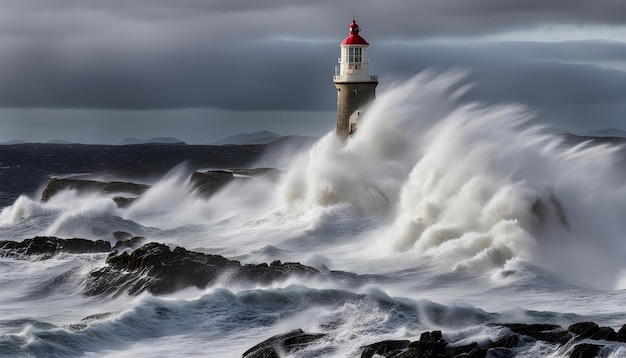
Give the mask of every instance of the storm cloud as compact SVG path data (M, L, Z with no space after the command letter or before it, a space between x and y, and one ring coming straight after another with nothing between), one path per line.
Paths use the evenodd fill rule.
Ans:
M583 128L590 127L590 118L606 118L604 125L618 126L626 107L626 43L619 40L620 34L626 34L626 3L610 0L533 0L514 2L495 0L444 0L364 2L360 1L271 1L125 0L2 0L0 6L0 107L13 109L172 110L199 108L248 112L261 111L332 111L337 101L331 79L339 52L338 44L347 34L347 27L354 14L371 46L372 73L380 75L382 88L387 80L406 78L426 69L466 68L469 74L466 81L475 84L467 99L491 102L509 101L526 103L552 118L559 125ZM596 37L597 30L616 34L611 38ZM568 40L574 32L586 34L584 39ZM497 36L517 33L515 41ZM558 38L549 42L541 40L544 31L547 36ZM523 32L534 34L525 39Z

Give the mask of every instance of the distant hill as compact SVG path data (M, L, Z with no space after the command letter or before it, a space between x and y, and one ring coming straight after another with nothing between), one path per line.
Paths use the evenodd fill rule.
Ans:
M168 137L156 137L158 138L145 139L127 138L118 143L118 145L127 145L148 144L177 144L181 145L187 144L179 139Z
M285 137L269 131L258 131L260 132L247 133L230 136L217 141L210 143L213 145L236 145L259 144L267 144Z
M614 128L608 128L610 129L605 129L589 132L583 134L584 136L601 137L619 137L626 138L626 131L624 131Z
M27 141L23 140L11 140L6 142L0 143L0 145L6 145L23 144L28 143Z
M64 140L56 139L54 140L50 140L45 143L50 144L73 144L69 142Z

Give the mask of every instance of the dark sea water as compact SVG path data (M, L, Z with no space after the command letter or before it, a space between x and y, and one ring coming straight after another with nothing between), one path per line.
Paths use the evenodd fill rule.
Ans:
M325 333L324 338L287 357L361 357L362 346L387 339L417 340L424 331L441 330L446 341L455 346L495 341L509 333L502 323L544 323L564 326L588 320L617 330L626 323L626 185L620 140L602 141L552 135L532 124L528 110L516 105L489 106L457 103L458 74L435 75L423 74L380 94L361 121L357 133L344 144L330 132L314 144L216 147L173 145L105 146L30 144L0 146L0 240L22 240L40 235L117 242L113 232L124 231L160 243L223 256L245 263L298 262L326 271L339 270L369 278L361 281L291 278L265 285L223 280L203 289L190 288L166 295L85 296L89 274L105 265L106 254L61 254L49 259L0 257L0 357L239 357L248 349L269 337L299 328L311 333ZM73 177L102 180L126 180L153 185L128 207L117 207L110 194L62 191L44 203L40 199L42 189L51 177ZM272 167L283 169L281 177L234 181L209 198L189 189L189 176L195 169ZM507 352L518 357L569 357L574 347L523 339ZM603 341L600 357L626 357L625 343Z
M271 151L271 146L255 145L219 146L149 144L117 146L113 145L43 144L29 144L0 145L0 208L9 205L22 194L35 195L52 177L96 177L101 176L132 181L148 181L157 180L175 167L184 163L189 169L216 168L241 168L248 167L264 156L264 152Z

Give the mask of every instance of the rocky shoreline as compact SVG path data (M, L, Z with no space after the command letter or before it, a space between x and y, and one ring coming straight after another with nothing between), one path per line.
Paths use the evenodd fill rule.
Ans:
M80 194L91 193L96 193L106 195L113 195L112 200L121 208L127 207L152 187L150 185L131 182L113 181L109 182L93 180L72 178L52 178L48 183L42 193L41 197L41 201L46 202L59 193L68 190L74 190ZM209 198L225 186L232 182L249 180L262 177L271 180L276 180L281 174L280 170L272 168L253 168L251 169L237 169L221 170L195 171L188 177L188 187L190 192L193 192L205 198Z
M221 256L191 251L154 242L145 243L146 239L119 232L115 236L121 239L114 245L104 239L95 241L79 238L64 239L53 237L37 237L21 241L0 241L0 257L29 260L47 260L59 254L107 254L103 266L90 272L86 280L83 295L136 295L146 291L158 295L172 293L189 287L206 288L219 280L226 283L241 282L256 284L270 284L295 276L313 279L339 280L343 283L359 284L367 281L368 277L340 271L322 272L314 268L296 262L284 263L277 260L268 264L245 264ZM605 346L626 343L626 324L616 331L610 327L601 327L593 322L578 322L566 328L551 324L498 323L490 325L500 329L502 333L495 341L467 342L461 345L446 341L446 331L431 331L422 333L419 340L384 340L361 347L361 358L426 358L461 357L472 358L495 357L515 357L519 347L540 342L551 346L561 356L576 358L597 357ZM267 339L244 352L242 358L277 358L284 354L293 354L327 337L327 333L307 332L296 330Z
M312 267L295 262L283 262L276 260L270 263L252 264L242 264L238 261L228 259L222 256L190 251L182 247L171 248L167 245L155 242L144 243L147 239L140 237L132 237L118 241L113 247L108 241L101 240L93 241L79 238L65 239L53 237L37 237L20 242L10 241L0 241L0 257L22 259L45 260L62 253L83 254L108 253L103 267L90 272L85 284L85 296L122 294L137 295L145 291L155 295L169 294L185 288L194 287L203 289L220 280L226 283L240 282L266 285L293 277L339 280L343 283L356 284L369 278L341 271L332 271L322 272ZM116 236L122 237L124 233L118 232Z
M558 325L542 324L493 324L501 328L505 333L495 341L481 342L473 342L461 345L449 344L444 338L442 331L431 331L423 332L418 341L402 340L387 340L376 342L362 347L360 358L374 358L378 357L391 358L512 358L518 356L514 348L531 343L541 342L553 345L556 351L562 356L573 358L596 358L604 346L611 342L622 343L626 342L626 323L617 333L611 327L599 327L595 322L580 322L571 325L566 329ZM292 354L325 337L325 333L306 333L299 329L272 337L256 345L243 353L242 358L281 358L281 352Z

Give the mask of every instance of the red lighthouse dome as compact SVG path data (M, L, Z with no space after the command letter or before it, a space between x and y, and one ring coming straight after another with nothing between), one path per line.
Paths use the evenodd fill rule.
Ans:
M345 45L369 45L364 38L359 35L360 29L358 25L356 24L355 20L353 20L349 27L350 33L349 31L349 36L344 39L341 44L342 46Z

